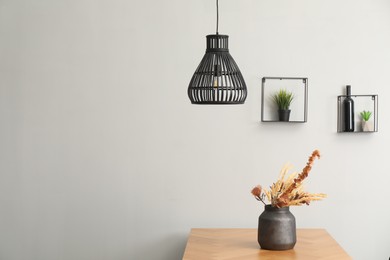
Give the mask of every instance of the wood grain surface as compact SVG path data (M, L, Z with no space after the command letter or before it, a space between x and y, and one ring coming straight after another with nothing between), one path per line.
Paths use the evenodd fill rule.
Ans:
M257 229L245 229L235 228L231 229L215 228L193 228L190 233L182 260L231 260L235 259L246 260L258 259L271 260L279 259L284 260L296 259L319 260L337 260L352 259L329 234L325 229L297 229L297 242L294 249L283 251L273 251L260 249L257 240Z

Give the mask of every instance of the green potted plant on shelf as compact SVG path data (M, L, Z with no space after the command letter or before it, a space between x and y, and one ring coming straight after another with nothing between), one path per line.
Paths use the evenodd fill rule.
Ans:
M362 131L367 132L373 131L373 125L371 121L368 120L372 117L372 113L371 111L367 111L363 110L365 111L360 112L360 114L362 121Z
M290 111L291 113L290 106L291 104L294 98L294 97L293 93L288 91L285 89L281 89L273 95L272 98L278 108L279 121L289 121Z

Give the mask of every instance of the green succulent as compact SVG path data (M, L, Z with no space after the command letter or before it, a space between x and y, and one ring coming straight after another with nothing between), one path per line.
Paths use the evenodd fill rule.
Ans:
M293 93L288 91L284 89L280 89L279 91L275 93L272 97L273 101L275 102L278 107L279 110L288 110L292 101L293 101L294 97Z
M360 114L362 118L364 121L368 121L370 118L372 114L372 112L368 111L364 111L360 112Z

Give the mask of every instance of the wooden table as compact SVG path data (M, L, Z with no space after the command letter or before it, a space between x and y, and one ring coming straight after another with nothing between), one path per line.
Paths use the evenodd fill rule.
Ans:
M283 259L332 260L352 259L329 234L325 229L297 229L297 242L294 249L283 251L273 251L260 249L257 240L257 229L225 229L193 228L187 242L186 248L184 253L183 260L204 260L219 259L230 260L234 259L238 260L267 259L271 260L279 259Z

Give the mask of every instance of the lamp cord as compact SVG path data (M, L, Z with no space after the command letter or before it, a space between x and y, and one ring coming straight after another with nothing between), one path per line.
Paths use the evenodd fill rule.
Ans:
M216 29L216 33L218 36L218 32L219 20L219 7L218 2L220 1L216 0L216 4L217 14Z

